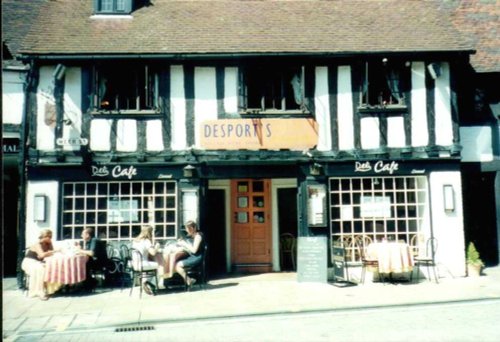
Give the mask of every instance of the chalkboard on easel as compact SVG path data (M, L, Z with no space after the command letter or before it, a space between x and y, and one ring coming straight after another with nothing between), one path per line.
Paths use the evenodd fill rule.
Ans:
M348 277L347 272L345 258L345 248L338 246L332 246L332 253L333 273L335 282L342 281L348 281Z
M328 279L327 258L327 238L324 236L319 236L315 237L298 237L298 244L297 252L298 260L298 269L297 273L299 282L314 282L327 283Z

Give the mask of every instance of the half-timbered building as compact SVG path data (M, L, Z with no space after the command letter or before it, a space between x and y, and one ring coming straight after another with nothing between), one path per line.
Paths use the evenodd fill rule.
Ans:
M443 276L465 275L464 222L460 161L462 148L458 121L462 99L471 95L464 91L465 73L473 49L451 24L448 13L431 1L241 1L233 0L207 1L59 0L46 2L21 50L22 59L31 66L27 86L27 130L23 146L26 159L26 195L23 201L22 243L28 244L35 240L41 228L53 228L57 240L78 238L84 226L94 227L99 237L111 243L126 243L139 233L141 224L152 224L158 241L179 238L183 221L196 219L210 244L209 268L212 274L241 270L261 272L281 270L278 236L288 232L300 238L323 236L330 246L348 237L366 236L374 240L404 240L417 248L432 236L438 239L437 259ZM347 249L349 260L356 264L360 256L355 249Z

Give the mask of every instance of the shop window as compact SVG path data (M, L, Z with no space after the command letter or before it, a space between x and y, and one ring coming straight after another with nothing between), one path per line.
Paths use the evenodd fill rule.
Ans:
M240 108L244 113L251 114L309 113L304 103L304 67L300 66L286 66L276 65L262 66L248 66L241 71L240 76Z
M330 178L329 182L331 222L330 226L332 245L355 239L359 241L379 241L384 240L403 241L410 244L413 238L423 231L423 227L429 220L427 179L424 175L414 177L378 177ZM355 245L345 246L347 261L360 262L360 256Z
M150 114L159 113L158 102L158 74L155 68L148 65L135 63L115 62L109 63L104 63L94 67L93 78L93 105L95 113L110 114Z
M77 182L64 183L63 187L62 230L63 239L79 239L83 228L89 226L95 229L96 235L101 239L109 241L129 241L139 234L142 225L147 224L153 226L156 240L161 241L178 238L176 226L178 216L177 207L176 183L172 181L155 181L153 182Z
M408 77L409 69L404 63L392 62L385 58L379 61L374 61L366 62L362 71L362 77L361 92L359 107L359 111L368 110L381 110L402 109L406 109L405 87L406 89L405 80Z

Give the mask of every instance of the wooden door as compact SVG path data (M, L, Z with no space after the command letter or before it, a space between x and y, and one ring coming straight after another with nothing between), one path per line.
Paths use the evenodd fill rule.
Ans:
M239 267L254 267L265 266L261 271L266 271L271 265L271 216L270 193L270 180L265 180L240 179L231 181L232 235L232 264Z

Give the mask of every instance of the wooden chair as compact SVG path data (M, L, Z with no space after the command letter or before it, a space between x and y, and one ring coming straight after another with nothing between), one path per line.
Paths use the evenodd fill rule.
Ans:
M188 277L196 279L196 283L204 290L207 282L207 271L206 267L207 259L208 244L204 243L202 255L202 259L201 263L195 266L191 267L185 267L185 270ZM185 283L185 290L188 291L192 288Z
M294 235L290 233L283 233L280 237L280 254L281 270L285 269L285 260L288 255L290 262L292 266L292 270L295 271L296 269L296 265L295 261L296 257L296 239Z
M158 289L158 279L157 275L158 263L154 262L149 262L145 265L143 261L143 257L142 253L138 250L133 248L131 249L132 281L129 297L131 295L136 281L137 280L139 281L140 291L140 298L142 298L143 286L143 279L149 279L154 277L155 281L156 289Z
M438 276L436 270L436 265L435 256L438 246L438 241L435 237L431 237L426 241L424 253L419 253L419 256L414 258L414 268L410 276L410 281L412 281L413 276L413 272L416 271L417 275L417 280L419 275L420 267L426 267L427 271L427 275L430 282L431 278L429 268L432 267L434 276L436 283L438 283Z

